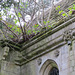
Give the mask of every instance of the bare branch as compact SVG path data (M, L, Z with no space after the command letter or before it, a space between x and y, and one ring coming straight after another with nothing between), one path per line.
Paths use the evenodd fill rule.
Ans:
M35 1L37 0L32 0L41 8L42 8L41 5L40 5Z
M18 40L18 35L14 33L15 32L11 30L7 25L8 23L5 21L1 20L0 22L1 22L6 26L8 30L12 32L17 38Z
M52 10L54 6L54 0L52 0L52 4L51 2L52 5L50 10L49 8L49 14L47 20L48 21L49 21L51 14ZM48 24L49 23L46 23L46 27Z
M42 28L42 25L39 21L39 16L41 16L40 13L40 8L38 14L37 18L37 22Z
M15 6L14 4L14 10L16 14L16 15L18 18L20 24L21 32L22 30L23 39L25 39L23 29L21 24L20 19L16 11Z
M6 38L3 31L0 29L0 31L3 35L4 39L6 39Z

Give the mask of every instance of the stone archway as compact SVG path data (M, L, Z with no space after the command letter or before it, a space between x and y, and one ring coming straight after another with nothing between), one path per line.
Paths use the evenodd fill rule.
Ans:
M55 61L54 61L50 59L49 59L45 61L40 70L40 75L49 75L51 69L53 68L57 68L58 70L58 67Z
M50 71L48 75L59 75L59 72L58 68L54 67L50 70Z

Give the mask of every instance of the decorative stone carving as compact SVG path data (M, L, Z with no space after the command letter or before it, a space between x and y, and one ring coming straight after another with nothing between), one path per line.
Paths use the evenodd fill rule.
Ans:
M39 57L37 60L38 65L41 65L42 61L41 57L40 59Z
M69 48L71 51L72 49L72 45L73 33L71 28L70 30L69 30L65 32L64 33L64 39L70 47Z
M9 47L5 46L7 47L4 47L4 51L3 58L1 59L5 60L6 56L8 56L9 51Z
M72 30L67 30L69 31L64 32L64 40L68 43L66 44L71 45L72 43L72 38L73 38L72 34Z
M57 57L59 56L59 50L56 50L54 53L56 58Z

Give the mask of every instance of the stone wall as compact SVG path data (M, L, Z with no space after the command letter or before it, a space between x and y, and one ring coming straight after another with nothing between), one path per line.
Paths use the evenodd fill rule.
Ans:
M22 48L20 52L12 50L9 50L8 54L4 55L4 52L6 52L5 48L0 48L0 69L1 75L44 75L48 74L52 67L57 67L59 70L59 75L63 75L61 74L68 75L74 75L75 73L75 49L74 51L75 47L75 17L72 18L59 26L55 28L51 31L45 32L42 36L40 35L36 38L30 40L30 42L26 43L24 43ZM6 46L6 49L10 49L11 48L7 48ZM5 55L5 60L4 58Z
M75 75L75 14L73 15L66 20L59 24L58 24L54 27L45 31L44 31L31 39L23 44L22 45L21 49L20 46L13 43L11 43L5 42L8 43L8 47L7 45L5 46L0 47L0 75L49 75L50 70L54 67L56 67L59 71L59 75ZM70 2L75 0L69 0ZM2 35L1 37L3 37Z
M1 64L1 75L20 75L20 67L15 65L14 63L5 61L2 61Z
M23 52L23 56L25 52L27 54L23 57L29 57L29 58L25 60L26 59L21 59L23 60L22 64L23 64L21 68L21 73L22 71L21 75L44 75L49 74L47 73L51 70L50 69L51 66L50 66L47 71L46 67L47 69L46 65L48 64L44 63L48 60L50 61L48 62L54 61L56 64L59 70L59 75L74 75L75 73L75 49L74 51L75 47L75 39L74 41L75 37L74 35L75 33L75 22L69 25L68 23L68 26L66 26L62 29L49 36L44 39L43 39L40 41L32 45L27 48L26 49L26 45L24 46L25 50L23 50L22 54ZM53 67L57 67L54 65L50 64ZM25 72L26 74L23 73ZM44 74L41 73L46 73ZM45 71L47 72L44 72Z
M48 75L48 74L50 71L52 67L57 67L59 71L59 75L74 75L75 73L75 49L74 51L75 47L75 17L72 18L56 27L57 28L54 28L50 31L49 29L47 32L43 32L42 36L40 33L38 36L37 36L33 38L28 42L23 44L23 46L20 51L18 51L14 49L14 50L9 47L5 46L4 48L0 47L0 69L1 75Z
M14 61L16 60L14 59L17 59L18 52L9 50L8 51L9 47L5 46L7 47L2 48L1 46L0 49L0 75L20 75L20 66L17 66ZM16 54L15 55L15 53L16 53Z

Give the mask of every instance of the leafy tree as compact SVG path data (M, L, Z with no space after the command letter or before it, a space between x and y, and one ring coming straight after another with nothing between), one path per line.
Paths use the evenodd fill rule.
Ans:
M43 28L47 26L50 22L51 13L53 8L54 8L54 0L0 0L0 11L1 9L0 14L0 23L3 23L3 27L7 27L2 29L3 33L4 34L6 39L9 39L10 37L10 41L11 40L18 43L22 41L21 40L24 42L28 40L34 36L35 36L39 31L40 33L39 28ZM66 16L67 18L67 13L65 11L61 10L60 11L58 10L62 7L58 6L57 5L56 10L59 11L59 15L60 14L64 17ZM72 12L71 9L74 9L75 11L75 6L74 4L72 8L69 8L69 14L73 13ZM51 27L54 25L50 25L47 27ZM47 13L48 17L46 19L46 15ZM52 8L49 8L50 7Z
M0 22L2 22L7 29L2 31L8 32L9 29L9 33L7 33L6 37L5 35L6 39L8 37L12 40L14 41L14 37L16 38L17 42L21 42L20 41L22 38L24 42L25 41L28 39L29 39L35 35L39 32L37 28L40 27L44 27L45 23L44 25L44 21L45 15L44 17L45 13L45 10L49 5L49 1L43 0L45 1L41 0L42 1L38 0L1 0L0 3L1 4L0 8L1 6L0 10L1 8L0 16L1 14L0 18ZM51 2L53 3L50 2L52 4L53 4L54 0ZM47 21L46 25L48 23ZM12 12L10 11L13 10ZM50 12L51 14L51 9ZM49 16L50 18L50 13ZM28 15L28 19L27 17ZM31 29L30 27L31 25ZM49 21L49 18L48 19Z

